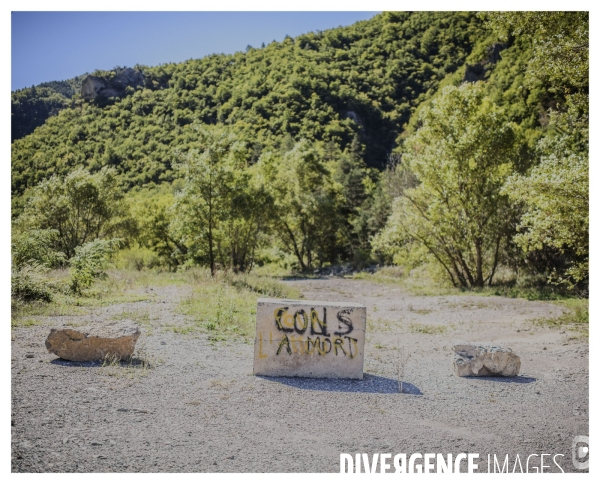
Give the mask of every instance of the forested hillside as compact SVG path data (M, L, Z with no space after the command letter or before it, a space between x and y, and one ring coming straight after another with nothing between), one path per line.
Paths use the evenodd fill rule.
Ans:
M43 83L37 86L18 90L11 93L11 141L21 138L29 134L44 123L51 116L56 115L64 108L74 105L71 100L78 97L81 89L81 82L86 75L82 75L66 81L56 81Z
M346 262L358 268L377 263L432 267L437 276L461 287L491 286L501 277L514 283L526 277L585 289L587 282L588 233L587 188L588 17L580 13L545 13L485 14L450 12L385 13L351 26L303 35L229 55L214 55L177 64L94 72L93 76L13 92L12 190L14 230L20 237L12 247L42 255L44 268L83 260L86 251L101 258L120 247L142 266L157 265L174 269L196 264L247 272L257 265L277 264L300 271ZM83 84L84 96L73 94ZM123 81L124 72L136 82Z
M65 110L32 135L15 143L13 147L13 191L17 194L55 172L64 174L77 166L115 166L130 186L172 179L173 147L185 149L190 141L189 125L195 120L210 124L220 123L232 126L239 135L250 143L256 159L262 150L280 146L288 135L295 139L336 143L342 150L350 145L356 133L365 150L364 157L369 166L383 167L397 137L417 106L435 93L440 81L461 67L482 35L482 22L475 14L442 13L384 14L352 26L304 35L232 55L215 55L182 63L140 68L145 75L145 85L122 99L100 103L79 102L74 108Z

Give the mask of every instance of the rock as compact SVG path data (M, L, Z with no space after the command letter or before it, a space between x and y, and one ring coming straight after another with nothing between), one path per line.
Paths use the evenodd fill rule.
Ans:
M123 90L128 86L135 87L142 86L144 81L144 77L140 71L130 68L126 68L117 73L117 74L110 84L116 89Z
M101 90L105 89L107 85L105 81L99 77L90 75L85 78L82 82L81 91L81 96L83 99L90 100L96 98L98 94Z
M515 376L519 373L521 364L520 359L510 348L503 348L495 345L459 344L454 346L454 370L456 375L461 377L472 376Z
M130 86L135 88L143 85L144 81L144 77L141 72L131 68L125 68L125 69L113 71L116 74L111 78L89 75L82 81L81 92L81 97L86 100L93 100L99 97L105 98L118 97L124 95L126 88Z
M354 303L259 298L257 302L254 375L280 377L336 378L363 379L364 351L366 324L366 306Z
M72 361L96 361L101 360L108 356L124 360L130 358L133 354L137 340L141 333L137 326L123 322L106 322L101 324L97 324L82 328L75 329L66 327L61 329L52 329L45 343L48 351L64 359Z

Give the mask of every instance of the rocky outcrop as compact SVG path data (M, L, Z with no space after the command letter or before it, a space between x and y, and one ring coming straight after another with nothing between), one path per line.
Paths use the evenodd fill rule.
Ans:
M76 329L67 327L58 329L52 329L45 343L48 351L55 354L61 358L72 361L99 361L108 357L123 360L129 359L133 355L136 343L141 333L137 326L130 324L115 322L109 322Z
M460 344L454 346L454 370L456 375L461 377L476 376L515 376L519 373L521 364L520 359L511 349L493 345L488 346L472 344Z
M142 86L144 82L144 77L141 72L131 68L126 68L121 70L116 71L116 75L110 79L92 75L87 76L82 82L81 93L82 98L88 100L94 100L100 97L106 98L123 96L127 87L134 87Z

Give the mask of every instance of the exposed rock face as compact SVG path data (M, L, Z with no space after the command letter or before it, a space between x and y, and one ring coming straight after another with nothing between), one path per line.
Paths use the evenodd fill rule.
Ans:
M135 87L143 85L144 79L142 73L131 68L125 68L117 73L113 79L109 80L101 77L90 75L85 78L82 82L81 93L82 98L88 100L93 100L99 97L117 97L123 95L125 90L128 86Z
M94 99L103 91L107 88L107 82L99 77L90 75L83 80L81 90L81 96L83 99L90 100Z
M470 376L515 376L519 373L521 364L520 359L510 348L504 348L493 345L487 346L471 344L460 344L454 346L454 370L457 376L463 377Z
M52 329L45 343L48 351L66 360L82 362L87 361L98 361L103 359L107 356L124 360L129 358L133 355L136 343L141 333L138 327L117 322L111 322L77 329L71 328Z

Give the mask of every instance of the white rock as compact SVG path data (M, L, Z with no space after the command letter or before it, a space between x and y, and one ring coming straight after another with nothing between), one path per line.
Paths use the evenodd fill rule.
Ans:
M504 348L494 345L462 344L454 345L454 370L456 375L461 377L474 376L515 376L519 373L521 364L520 359L510 348Z

